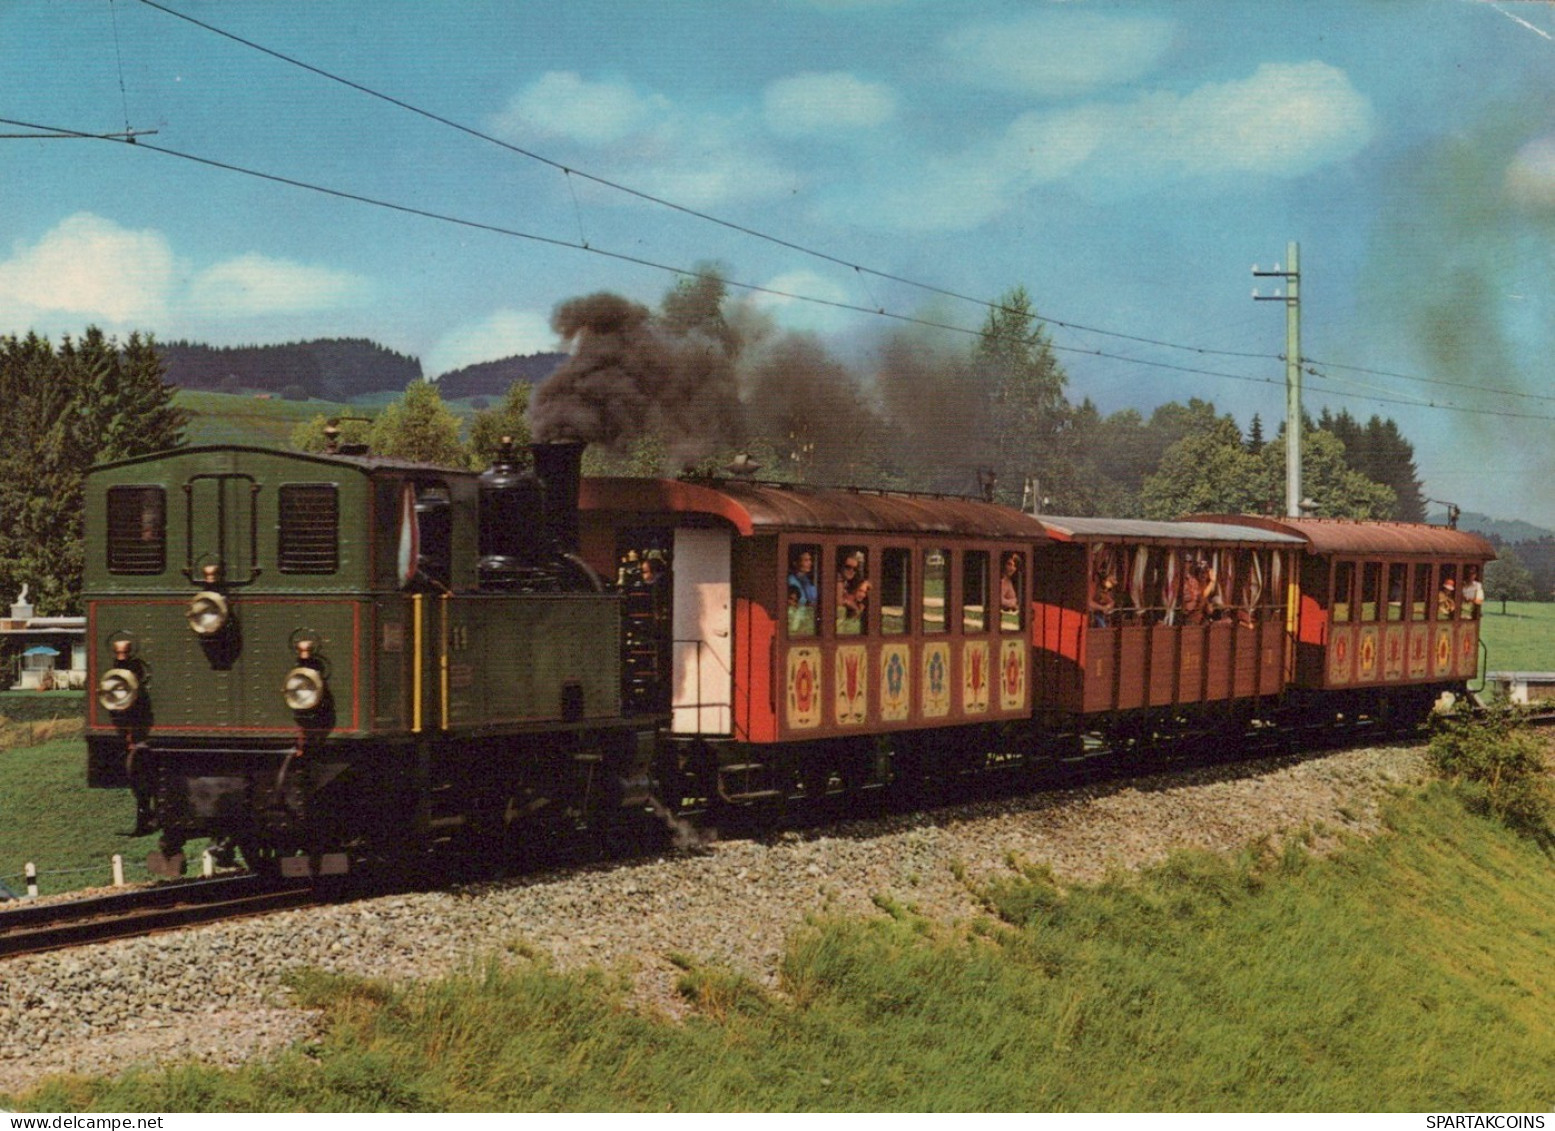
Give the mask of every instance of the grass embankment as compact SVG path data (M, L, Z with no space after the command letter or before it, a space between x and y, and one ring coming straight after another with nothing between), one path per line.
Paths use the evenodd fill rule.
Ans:
M127 879L145 879L144 858L157 844L156 836L130 839L115 834L134 827L134 802L127 790L87 790L85 783L86 755L80 718L14 722L0 718L0 880L20 893L25 863L34 862L40 870L39 894L51 894L111 883L111 856L116 853L124 855Z
M969 930L930 923L891 903L877 921L824 921L798 928L783 966L781 995L688 961L682 989L696 1010L685 1024L647 1016L629 1005L622 980L600 973L563 977L512 942L506 957L465 975L404 987L314 975L299 981L301 999L324 1010L330 1028L323 1042L230 1072L194 1066L107 1081L57 1080L19 1100L34 1110L1315 1110L1544 1110L1555 1091L1555 870L1539 838L1519 834L1497 816L1548 822L1549 784L1527 738L1451 741L1437 755L1448 781L1398 799L1388 813L1389 834L1318 861L1299 846L1256 845L1234 858L1187 853L1152 871L1064 891L1040 870L1018 866L979 891L990 913ZM1509 796L1500 787L1509 775L1535 772L1544 784Z
M1488 601L1484 604L1481 625L1481 635L1486 645L1486 663L1488 671L1555 671L1555 602L1507 602L1505 614L1500 601Z

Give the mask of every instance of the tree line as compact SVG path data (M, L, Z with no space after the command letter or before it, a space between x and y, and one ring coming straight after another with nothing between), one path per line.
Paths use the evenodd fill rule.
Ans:
M1046 513L1170 519L1191 512L1282 512L1285 446L1280 434L1266 440L1257 416L1247 429L1200 399L1102 415L1089 399L1070 400L1067 378L1024 287L1007 292L969 342L947 342L915 330L881 339L866 362L843 362L813 336L782 332L729 300L717 271L699 270L666 293L655 311L620 301L600 305L632 323L632 349L605 350L602 364L622 369L691 356L713 384L705 397L718 398L715 434L688 436L671 407L641 404L634 426L587 451L589 474L717 473L741 454L760 465L759 476L781 481L985 494ZM174 404L166 350L139 333L120 342L91 327L79 338L0 337L0 425L10 441L0 458L0 600L9 600L27 582L41 614L80 612L82 476L91 464L178 446L186 420ZM1304 422L1304 490L1324 516L1423 521L1424 501L1411 446L1393 421L1325 412ZM379 454L451 466L487 466L504 435L528 442L532 413L530 380L514 380L499 403L465 422L444 403L437 384L420 379L418 365L400 398L368 421L342 421L342 440L366 443ZM321 450L327 443L323 416L299 426L290 441L297 450ZM638 393L652 384L640 374L611 372Z

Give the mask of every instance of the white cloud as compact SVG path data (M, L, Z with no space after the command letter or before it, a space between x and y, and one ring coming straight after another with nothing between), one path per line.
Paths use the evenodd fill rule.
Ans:
M1161 18L1115 17L1081 11L1046 11L1010 20L979 22L952 33L943 43L961 81L1049 97L1075 95L1126 82L1148 73L1172 43L1173 23Z
M197 314L220 316L236 316L302 312L335 308L361 301L368 289L364 279L349 273L272 258L250 253L214 265L195 275L188 292L188 307Z
M787 77L769 84L764 95L764 112L767 123L774 132L788 136L836 132L878 126L892 119L896 111L896 95L887 85L865 81L845 72L808 73Z
M852 291L833 279L807 270L798 270L774 277L761 284L768 290L782 293L753 292L748 301L753 308L766 314L781 327L788 330L825 334L838 332L857 320L857 313L824 303L837 303L858 306L871 305L866 295ZM820 299L819 303L803 299Z
M756 134L751 113L720 114L687 112L660 94L640 92L621 83L589 81L572 72L550 72L524 88L492 123L494 132L518 144L530 144L538 134L589 147L588 167L610 171L610 180L696 208L708 208L734 201L765 200L792 189L796 178L750 140ZM632 197L582 182L576 187L594 203L630 204Z
M79 213L64 220L32 246L18 246L10 259L0 263L0 311L21 325L41 314L67 314L113 325L156 322L165 316L175 287L176 263L166 237L153 230L128 230L92 213Z
M1034 111L1019 116L999 134L951 154L903 156L895 181L864 195L868 203L841 208L853 222L922 231L971 229L1010 208L1035 186L1087 176L1116 190L1132 191L1162 182L1238 174L1293 177L1353 155L1371 139L1373 128L1372 106L1339 69L1316 61L1296 64L1264 64L1249 78L1207 85L1187 93L1153 92L1125 102L1093 103L1052 111Z
M1142 99L1129 115L1136 124L1118 130L1119 136L1150 150L1151 163L1174 166L1187 173L1210 174L1232 172L1294 176L1355 153L1371 139L1373 114L1368 99L1354 88L1343 71L1320 61L1290 64L1264 64L1248 79L1204 86L1185 96L1155 95Z
M547 72L514 96L493 124L498 134L521 138L537 133L595 145L614 143L653 126L671 112L668 100L656 95L642 95L624 83L588 81L575 72Z
M528 311L499 310L480 321L459 327L440 338L424 356L424 364L426 373L439 375L480 362L558 350L559 344L546 316Z
M1505 180L1507 190L1512 199L1522 205L1539 209L1555 207L1555 137L1544 137L1528 142L1520 149L1507 169Z

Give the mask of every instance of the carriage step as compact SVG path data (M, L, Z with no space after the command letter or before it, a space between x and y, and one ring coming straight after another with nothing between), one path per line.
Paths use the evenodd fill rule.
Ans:
M760 771L766 768L764 763L737 763L720 766L718 771L722 774L748 773Z

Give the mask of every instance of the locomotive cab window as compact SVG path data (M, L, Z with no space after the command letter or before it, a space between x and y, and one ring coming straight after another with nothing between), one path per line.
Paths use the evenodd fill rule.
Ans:
M110 573L149 575L163 573L166 562L166 497L163 487L110 487L107 492L107 532L106 547L107 567Z
M964 552L962 562L962 626L964 633L983 632L988 629L988 611L989 597L988 568L989 556L986 551L973 550Z
M910 605L911 550L893 547L882 550L881 561L880 586L881 632L886 635L900 635L909 632L908 616Z
M820 594L816 581L816 571L820 558L820 547L815 544L790 545L786 600L788 633L792 637L810 637L818 634Z
M1000 629L1006 632L1019 632L1023 626L1025 603L1025 581L1024 558L1020 552L1005 550L1000 556L1001 563L999 587Z
M441 482L423 482L416 485L415 507L420 535L420 554L417 565L419 577L437 590L448 590L451 578L453 529L452 500L448 486Z
M872 585L869 576L867 551L863 547L844 546L837 549L836 605L835 610L837 635L859 635L867 631L869 607L872 599Z
M333 484L283 484L278 490L278 526L277 563L281 573L302 574L334 574L339 566L339 511L337 487Z

